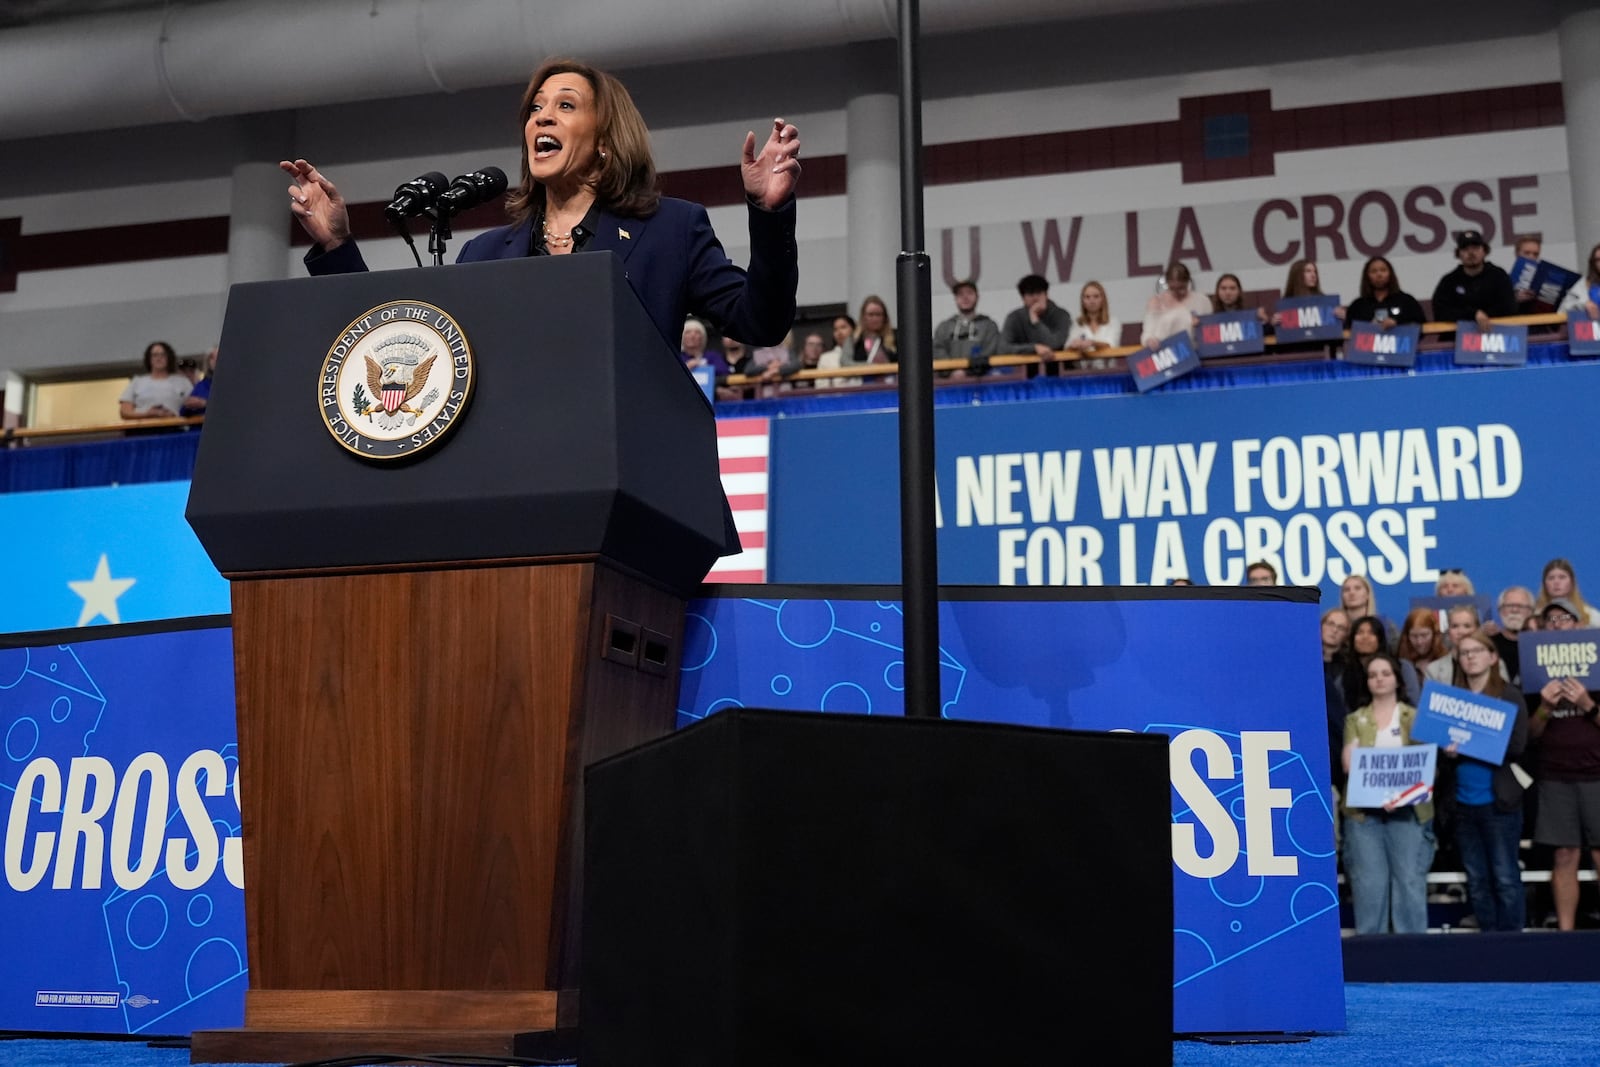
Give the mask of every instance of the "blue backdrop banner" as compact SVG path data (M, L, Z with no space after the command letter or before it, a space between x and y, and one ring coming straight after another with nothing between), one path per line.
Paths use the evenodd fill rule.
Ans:
M0 956L0 1030L184 1035L198 1028L238 1026L242 1022L246 964L230 630L224 620L193 620L172 631L139 632L133 627L0 645L0 720L5 752L0 790L7 812L0 910L6 921Z
M1207 391L1164 390L1149 395L945 408L936 410L940 581L951 585L1164 584L1182 576L1207 585L1241 585L1247 563L1266 559L1287 584L1320 585L1331 605L1345 576L1364 572L1376 587L1379 612L1399 619L1411 597L1432 595L1442 567L1466 568L1479 591L1496 591L1512 583L1538 588L1542 567L1553 556L1572 559L1580 576L1600 567L1583 532L1600 523L1600 465L1579 461L1585 446L1547 413L1551 397L1571 411L1600 410L1600 365L1572 364ZM899 583L897 416L890 412L773 420L768 577L777 582ZM1557 511L1571 517L1551 526L1539 518Z
M945 718L1094 730L1125 730L1166 734L1171 743L1175 922L1174 1026L1178 1032L1341 1030L1344 1020L1329 752L1315 602L1252 590L1012 590L942 590L940 672ZM732 706L896 715L904 713L902 619L891 590L748 587L691 603L685 639L680 725ZM1116 884L1107 884L1104 913L1080 918L1089 922L1138 921L1118 911Z

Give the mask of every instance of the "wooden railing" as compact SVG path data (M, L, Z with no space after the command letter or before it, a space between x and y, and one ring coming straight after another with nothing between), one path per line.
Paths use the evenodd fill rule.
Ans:
M122 437L130 433L157 430L172 430L202 425L204 416L175 417L129 420L122 420L112 423L79 426L25 427L0 429L0 441L9 447L39 443L52 443L67 439L93 437Z

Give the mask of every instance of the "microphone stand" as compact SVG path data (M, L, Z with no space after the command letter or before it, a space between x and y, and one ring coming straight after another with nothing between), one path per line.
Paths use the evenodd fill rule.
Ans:
M443 265L446 242L452 237L450 217L449 213L435 208L426 212L431 221L429 247L432 265Z

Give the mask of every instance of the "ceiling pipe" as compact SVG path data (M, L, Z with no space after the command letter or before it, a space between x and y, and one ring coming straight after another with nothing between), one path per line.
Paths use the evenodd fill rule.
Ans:
M558 5L538 0L330 0L267 4L254 0L219 0L209 3L87 17L0 32L0 141L203 119L521 83L543 56L570 53L611 69L720 59L894 37L895 0L810 0L799 4L729 0L650 0L650 30L642 30L635 4L606 0ZM1208 5L1188 0L924 0L922 32L932 35L1018 24Z

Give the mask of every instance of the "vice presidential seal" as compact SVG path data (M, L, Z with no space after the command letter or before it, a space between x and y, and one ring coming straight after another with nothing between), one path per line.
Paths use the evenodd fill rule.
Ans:
M438 307L415 301L396 301L375 307L348 325L329 350L321 369L318 394L321 415L330 433L341 446L367 459L388 460L411 456L439 443L458 422L474 388L475 366L468 341L453 318Z

